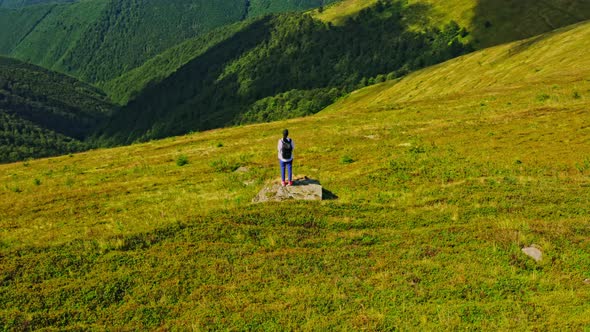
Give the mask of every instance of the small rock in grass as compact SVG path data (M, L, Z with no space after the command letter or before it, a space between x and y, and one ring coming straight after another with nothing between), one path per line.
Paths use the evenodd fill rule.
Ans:
M542 253L539 249L534 246L529 246L531 247L526 247L522 249L522 252L526 255L532 258L536 261L538 262L542 260Z
M590 279L585 279L584 282L586 285L590 285Z
M242 166L238 168L234 171L237 173L245 173L249 172L249 169L246 167Z

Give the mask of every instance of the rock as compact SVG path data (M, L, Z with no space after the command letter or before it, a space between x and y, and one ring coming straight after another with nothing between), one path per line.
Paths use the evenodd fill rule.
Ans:
M322 187L318 181L305 177L301 179L295 179L293 186L283 186L279 183L273 184L262 189L252 201L256 203L260 202L277 201L282 201L294 199L295 200L322 200Z
M586 285L590 285L590 279L585 279L584 282Z
M233 172L238 173L245 173L249 172L249 169L246 167L242 166L238 168Z
M522 248L522 252L526 255L532 258L536 261L538 262L542 260L542 252L537 248L533 245L533 246Z

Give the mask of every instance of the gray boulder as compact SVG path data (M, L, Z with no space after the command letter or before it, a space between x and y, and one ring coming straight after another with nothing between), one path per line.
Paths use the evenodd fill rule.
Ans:
M294 200L322 200L322 187L317 180L310 179L306 177L304 178L295 180L292 186L283 186L279 183L275 183L263 188L253 200L256 203L260 202Z
M538 262L542 260L542 252L534 245L533 245L529 247L522 248L522 252L526 255L532 258L536 261Z

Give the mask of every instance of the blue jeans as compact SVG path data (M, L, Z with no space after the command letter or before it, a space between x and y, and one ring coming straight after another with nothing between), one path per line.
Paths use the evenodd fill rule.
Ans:
M279 160L280 164L281 172L281 176L283 183L285 180L285 166L287 167L288 171L288 180L291 181L292 181L292 165L293 161L292 160L287 162L281 161L283 160Z

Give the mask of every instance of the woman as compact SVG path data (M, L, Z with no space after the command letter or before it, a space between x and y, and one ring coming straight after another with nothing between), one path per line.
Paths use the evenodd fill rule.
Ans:
M292 169L293 157L294 143L292 139L288 137L289 133L287 128L283 132L283 138L278 140L278 156L280 164L281 172L282 185L284 186L288 185L291 186L293 185L292 176ZM285 181L285 166L288 171L288 182Z

